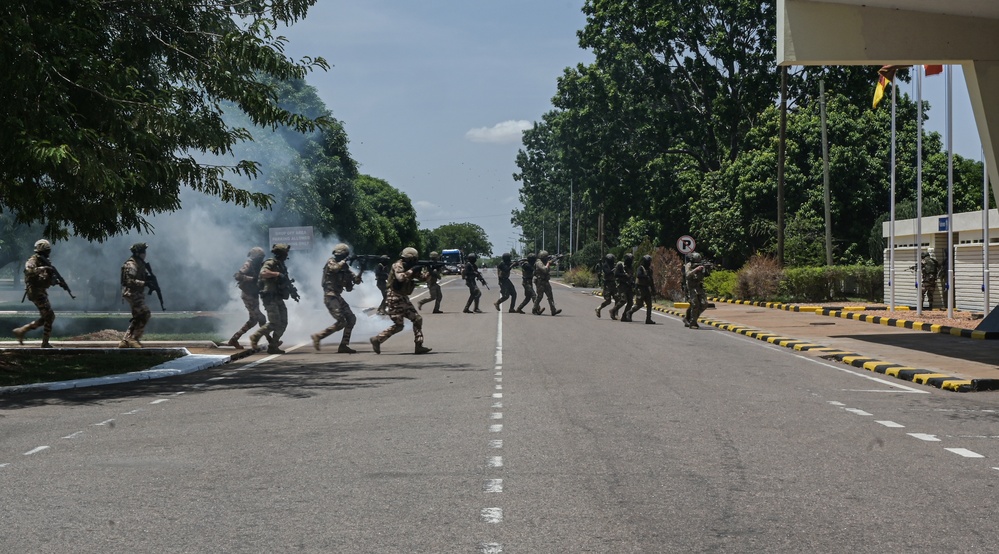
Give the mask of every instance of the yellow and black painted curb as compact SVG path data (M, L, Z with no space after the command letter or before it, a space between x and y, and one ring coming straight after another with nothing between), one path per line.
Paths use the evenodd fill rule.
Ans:
M879 360L850 352L747 327L702 317L697 322L798 351L818 353L821 357L836 360L858 368L912 382L957 392L968 392L992 390L999 390L999 379L963 379L927 369L916 368ZM681 317L686 314L676 310L655 305L657 311Z
M750 305L796 312L811 312L821 315L849 319L894 327L904 328L973 339L986 340L994 340L999 339L999 332L989 331L980 331L949 326L910 321L902 319L858 313L864 311L883 311L889 309L885 306L859 306L853 307L825 306L821 307L803 306L773 302L763 302L717 298L709 298L709 301L746 305ZM895 307L896 311L914 311L915 307Z

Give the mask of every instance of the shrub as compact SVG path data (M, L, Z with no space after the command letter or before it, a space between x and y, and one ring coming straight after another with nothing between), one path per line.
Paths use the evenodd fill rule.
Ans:
M704 279L703 284L705 291L709 296L715 296L725 298L735 298L736 294L737 278L737 272L730 270L714 270Z
M583 266L578 266L568 270L563 274L563 280L574 287L582 287L591 288L597 286L597 276L587 268Z
M677 252L673 248L658 247L651 254L653 258L654 294L659 297L670 300L675 302L685 300L681 283L683 262Z
M741 269L737 271L735 291L737 297L750 300L771 300L776 297L783 272L777 260L773 257L758 255L754 255Z

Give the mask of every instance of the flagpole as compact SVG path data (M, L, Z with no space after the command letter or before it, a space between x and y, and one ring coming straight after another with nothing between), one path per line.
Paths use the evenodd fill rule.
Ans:
M890 299L889 310L895 312L895 231L896 215L895 211L896 199L896 100L897 96L894 76L893 74L891 83L892 88L891 123L891 138L890 183L891 187L890 192L890 227L889 250L889 287Z
M916 226L915 272L917 295L916 307L917 315L922 315L922 283L921 276L922 262L921 258L922 248L922 235L921 230L922 208L922 143L923 121L922 92L922 67L917 65L916 69L917 77L916 84L917 106L917 203Z
M954 303L955 297L954 268L956 264L953 237L954 218L953 209L953 188L954 184L953 177L953 126L952 83L953 65L946 65L946 125L948 156L948 215L947 220L948 224L947 233L948 242L947 263L947 281L946 285L947 303L947 318L953 318Z
M984 316L988 316L990 312L990 240L989 217L989 180L986 161L983 147L982 151L983 169L983 279L983 283L982 287L984 303Z

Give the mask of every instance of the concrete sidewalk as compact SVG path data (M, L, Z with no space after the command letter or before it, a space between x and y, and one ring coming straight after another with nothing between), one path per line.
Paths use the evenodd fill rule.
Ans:
M716 308L705 311L700 320L701 329L689 332L704 332L707 325L791 348L813 356L841 361L857 367L918 383L961 392L999 389L999 340L982 340L893 326L808 312L796 312L756 305L746 305L714 301ZM659 306L658 311L682 317L684 310ZM897 319L905 319L905 312L898 312Z

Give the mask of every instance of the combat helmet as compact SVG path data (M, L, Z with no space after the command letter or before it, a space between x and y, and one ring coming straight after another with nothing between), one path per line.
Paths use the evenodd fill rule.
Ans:
M542 250L538 253L538 257L542 259L547 259L549 256L549 252L546 250Z
M537 258L537 256L535 253L531 252L529 252L526 257L529 260L533 260Z
M610 264L614 264L616 262L616 258L614 254L612 253L608 253L605 257L606 261Z
M280 259L287 258L291 247L289 244L281 243L273 244L272 247L271 252Z
M146 252L148 247L147 243L143 242L137 242L130 247L130 251L134 254L138 254Z
M690 254L690 258L691 262L698 263L702 261L704 256L700 253L698 252L694 252Z
M259 247L254 247L250 249L247 255L250 258L256 260L262 259L265 255L263 248Z
M431 251L433 252L430 252L429 256L431 260L437 260L439 257L439 253L435 251Z
M349 254L350 251L349 246L344 243L337 243L333 248L332 253L335 258L339 260L346 258Z
M632 253L626 253L623 258L625 265L630 266L631 266L633 262L634 256Z
M512 257L510 253L508 252L502 254L502 259L505 261L510 261Z
M651 264L652 260L652 256L648 254L647 254L642 257L642 265L646 267L647 267Z
M412 247L405 247L400 254L401 258L409 260L416 260L419 255L418 251Z
M51 244L48 240L44 239L40 239L34 243L34 253L46 253L51 251Z
M474 263L476 262L478 258L477 254L473 253L471 253L466 256L466 260L469 262Z

